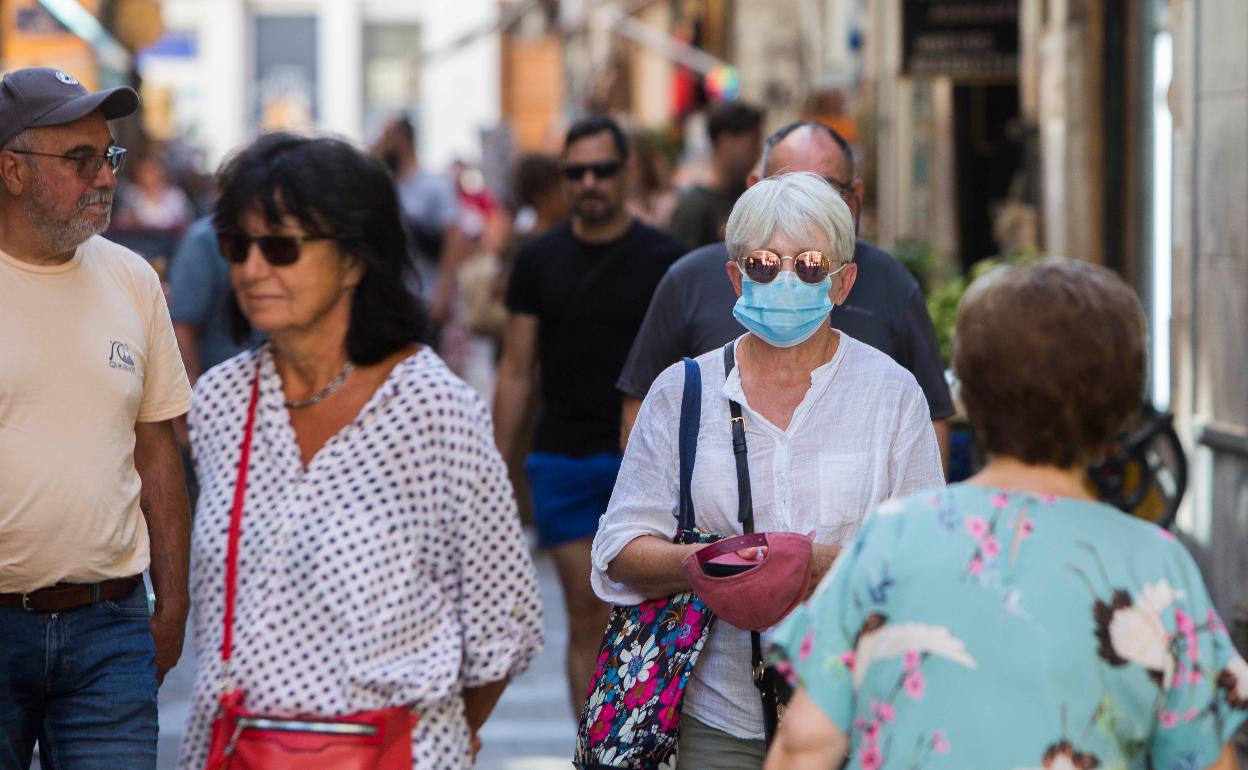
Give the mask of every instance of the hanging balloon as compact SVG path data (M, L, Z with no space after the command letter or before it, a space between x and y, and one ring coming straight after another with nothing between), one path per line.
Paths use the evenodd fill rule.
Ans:
M740 78L737 69L731 65L721 64L712 69L705 77L705 89L709 97L714 101L726 102L735 100L740 97Z

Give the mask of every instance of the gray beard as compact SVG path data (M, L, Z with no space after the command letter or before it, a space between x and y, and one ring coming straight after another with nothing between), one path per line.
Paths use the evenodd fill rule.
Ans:
M40 179L27 201L26 213L40 244L50 252L55 254L71 252L90 237L106 231L111 219L111 210L98 224L83 217L82 212L89 205L99 202L112 202L113 190L88 191L79 199L77 213L69 220L62 220L53 213L54 209L46 199L46 191Z

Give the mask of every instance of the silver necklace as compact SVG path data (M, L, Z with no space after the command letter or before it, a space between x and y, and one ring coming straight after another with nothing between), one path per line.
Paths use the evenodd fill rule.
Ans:
M306 399L294 401L288 400L284 400L284 406L289 409L296 409L308 407L318 403L332 394L341 386L347 377L354 370L354 366L349 360L340 373L320 392Z

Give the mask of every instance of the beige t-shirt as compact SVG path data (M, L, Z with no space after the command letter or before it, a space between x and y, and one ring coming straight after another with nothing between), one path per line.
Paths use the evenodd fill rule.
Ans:
M44 267L22 263L0 250L0 592L26 592L61 581L92 582L141 573L149 565L149 537L139 505L140 479L134 464L135 423L164 421L188 412L191 394L157 275L139 255L100 237L92 237L63 265Z

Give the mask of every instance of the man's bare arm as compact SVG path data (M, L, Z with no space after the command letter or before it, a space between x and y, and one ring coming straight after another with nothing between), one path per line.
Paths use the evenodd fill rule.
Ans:
M190 527L189 505L181 458L175 440L172 420L136 423L134 460L141 482L140 504L148 527L151 556L150 575L157 602L151 621L156 650L158 681L177 663L181 653L189 605L188 574Z
M510 313L503 335L502 353L499 364L493 417L496 444L504 459L511 460L516 449L515 445L533 385L536 363L539 320L535 315L523 313Z

